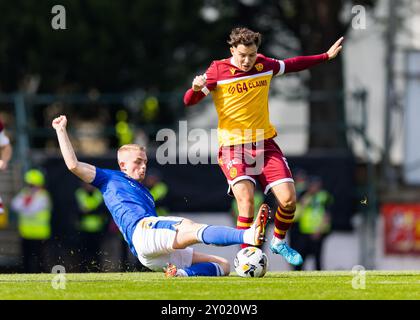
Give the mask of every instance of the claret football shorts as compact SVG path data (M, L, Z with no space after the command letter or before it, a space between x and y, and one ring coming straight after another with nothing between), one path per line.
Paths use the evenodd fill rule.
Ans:
M148 217L141 220L137 225L133 234L132 241L137 253L139 261L148 268L153 271L163 271L163 269L167 263L171 263L182 269L191 266L193 253L193 249L189 247L182 249L173 249L173 245L176 233L175 226L185 218L165 216L166 217Z
M258 142L241 145L223 146L219 148L218 161L220 166L226 178L229 185L228 190L228 194L232 195L232 186L236 183L242 180L251 180L256 186L256 181L259 181L265 194L268 194L273 186L286 182L294 182L291 171L288 165L287 161L277 143L272 139L262 140Z

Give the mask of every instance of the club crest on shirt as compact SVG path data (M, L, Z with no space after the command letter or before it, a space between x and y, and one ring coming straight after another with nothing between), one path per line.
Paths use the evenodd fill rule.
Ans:
M263 64L261 63L259 63L255 65L256 70L259 72L263 70Z
M230 71L231 75L234 75L236 70L234 68L230 68Z
M233 167L232 167L229 172L230 176L232 179L236 177L237 175L237 168Z

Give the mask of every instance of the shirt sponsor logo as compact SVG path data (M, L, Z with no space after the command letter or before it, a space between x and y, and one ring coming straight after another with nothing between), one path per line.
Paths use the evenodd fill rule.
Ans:
M266 80L250 80L246 82L240 82L235 85L230 85L228 88L228 93L232 95L236 93L240 94L248 92L248 90L254 89L259 87L268 86L268 81Z

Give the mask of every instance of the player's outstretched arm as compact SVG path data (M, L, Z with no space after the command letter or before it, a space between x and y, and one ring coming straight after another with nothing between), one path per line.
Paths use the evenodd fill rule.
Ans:
M75 154L74 150L67 133L66 128L67 124L67 120L66 116L62 115L52 120L52 127L56 130L57 136L59 143L60 149L67 167L70 171L81 179L85 182L90 183L94 180L96 174L96 170L95 166L85 163L79 162Z
M328 51L322 54L307 56L300 56L289 58L284 60L284 73L298 72L303 70L308 69L322 62L330 60L335 58L339 53L342 49L342 43L344 39L343 36L332 45Z

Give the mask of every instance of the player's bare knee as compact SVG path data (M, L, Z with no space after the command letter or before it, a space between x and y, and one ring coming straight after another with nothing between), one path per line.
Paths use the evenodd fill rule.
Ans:
M296 201L290 200L288 201L281 201L280 204L281 208L289 212L295 211L296 209Z
M296 198L294 194L285 194L287 195L282 195L279 200L279 204L281 207L282 208L288 211L294 211L296 208Z
M247 204L245 203L249 203L253 204L254 200L254 190L255 188L252 182L248 180L243 180L233 185L232 189L238 204L242 203Z
M199 228L200 224L198 224L189 219L183 219L182 221L176 228L180 234L181 233L185 234L188 233L192 233L196 231Z
M187 229L191 228L191 226L195 223L192 220L185 218L184 217L178 227L178 229L185 229L183 228Z
M252 207L254 204L254 196L250 194L247 193L245 194L235 196L237 203L239 207Z

